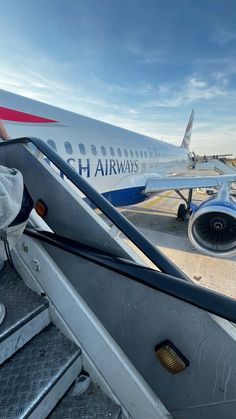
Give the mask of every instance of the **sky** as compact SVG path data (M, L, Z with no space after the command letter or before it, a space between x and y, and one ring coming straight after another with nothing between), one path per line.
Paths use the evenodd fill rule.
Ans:
M195 118L191 148L198 154L236 153L236 2L232 0L64 0L0 0L1 19L0 54L0 88L73 111L178 145L180 145L191 109L195 109Z

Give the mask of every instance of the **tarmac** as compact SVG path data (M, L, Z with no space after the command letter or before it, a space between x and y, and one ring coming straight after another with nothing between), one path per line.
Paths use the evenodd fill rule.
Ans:
M189 223L176 220L177 209L182 200L174 191L167 191L159 194L140 204L122 208L121 211L126 218L130 221L156 246L165 254L197 284L214 290L226 295L236 298L236 256L231 259L212 257L202 254L197 251L189 241L187 231ZM207 199L208 195L202 192L194 192L193 201L199 203L203 200Z

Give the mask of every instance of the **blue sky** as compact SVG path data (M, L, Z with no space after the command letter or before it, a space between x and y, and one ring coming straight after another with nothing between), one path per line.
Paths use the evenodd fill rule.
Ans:
M191 109L195 108L196 114L191 147L198 153L236 153L236 2L232 0L42 0L0 0L1 11L0 64L0 88L14 92L158 138L163 138L175 144L180 143Z

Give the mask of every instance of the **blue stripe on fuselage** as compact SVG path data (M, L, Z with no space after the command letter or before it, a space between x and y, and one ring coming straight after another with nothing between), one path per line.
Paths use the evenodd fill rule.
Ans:
M117 207L120 206L124 206L136 204L143 201L148 197L144 195L145 186L138 186L140 187L135 187L123 189L116 190L103 193L102 194L105 198L115 206Z

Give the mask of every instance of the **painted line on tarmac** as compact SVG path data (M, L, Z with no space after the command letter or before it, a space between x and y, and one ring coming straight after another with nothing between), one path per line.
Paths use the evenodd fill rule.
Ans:
M147 204L143 206L143 208L147 208L153 205L157 202L172 194L173 191L167 191L167 192L157 198L151 202L150 202Z

